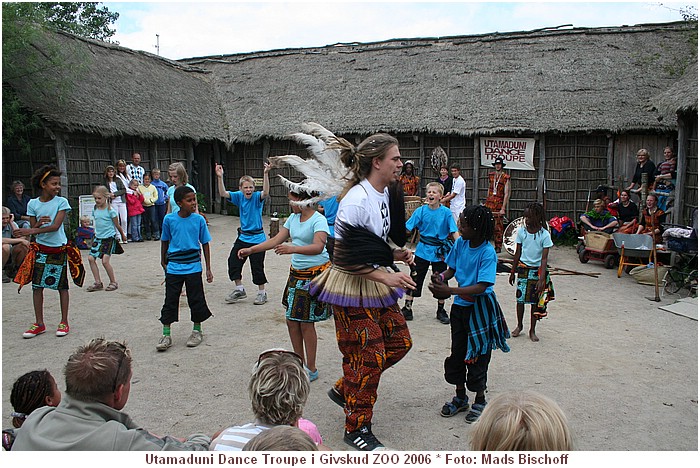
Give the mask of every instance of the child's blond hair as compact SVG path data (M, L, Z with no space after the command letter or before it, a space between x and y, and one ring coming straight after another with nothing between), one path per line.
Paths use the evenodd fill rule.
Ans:
M556 402L541 394L531 391L515 391L496 396L488 404L471 433L471 449L476 451L573 451L573 441L566 416Z
M87 215L84 215L80 217L80 221L81 225L85 223L90 224L91 222L91 217Z
M94 188L93 192L93 196L96 194L106 198L108 205L111 201L110 196L111 193L107 187L103 185L99 185Z
M248 175L243 175L239 180L239 187L242 187L244 183L245 182L249 182L253 184L254 187L255 185L255 183L254 178Z
M186 185L188 182L188 175L185 166L180 162L175 162L168 167L168 171L175 171L178 176L178 180L182 185Z
M441 196L444 194L444 187L441 183L437 182L431 182L426 185L426 191L430 189L431 188L436 188L439 192Z
M246 443L242 450L245 451L317 451L318 448L311 437L299 428L291 426L282 425L273 427L262 432L254 437Z

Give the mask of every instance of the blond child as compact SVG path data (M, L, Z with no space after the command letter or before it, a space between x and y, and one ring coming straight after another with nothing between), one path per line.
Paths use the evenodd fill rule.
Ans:
M110 204L109 189L104 186L97 186L93 193L95 204L93 215L95 222L95 239L92 245L88 258L91 271L94 277L94 283L87 288L88 293L101 290L113 291L119 288L114 271L110 261L112 254L122 254L123 250L116 237L118 231L122 239L126 236L122 230L117 212ZM104 289L97 264L97 258L102 258L102 264L109 278L109 285Z

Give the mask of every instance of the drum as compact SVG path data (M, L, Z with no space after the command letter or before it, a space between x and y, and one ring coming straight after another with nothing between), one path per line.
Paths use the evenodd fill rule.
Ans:
M514 220L510 223L508 225L504 231L503 238L503 247L510 255L514 256L517 248L516 242L517 230L520 227L525 227L525 217L521 217ZM548 223L545 221L547 229L551 235L551 229Z
M420 196L405 196L404 199L406 220L408 220L416 209L420 207L424 203Z

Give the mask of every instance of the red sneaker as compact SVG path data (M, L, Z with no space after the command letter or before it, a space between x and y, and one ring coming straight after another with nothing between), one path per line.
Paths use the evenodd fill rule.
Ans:
M56 336L64 336L68 334L69 332L69 327L68 323L62 322L61 322L58 327L56 332Z
M45 333L46 329L45 325L40 325L36 323L33 323L27 331L23 333L23 337L26 338L32 338L40 334Z

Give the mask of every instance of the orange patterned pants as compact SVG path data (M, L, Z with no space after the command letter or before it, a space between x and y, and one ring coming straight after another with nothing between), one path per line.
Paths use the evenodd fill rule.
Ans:
M335 386L339 393L344 396L346 418L345 427L348 432L354 431L365 425L371 423L374 405L377 398L377 389L382 372L398 362L405 356L412 346L412 342L406 322L397 304L387 308L360 308L333 306L333 312L336 328L336 336L339 348L343 356L343 377L336 382Z

